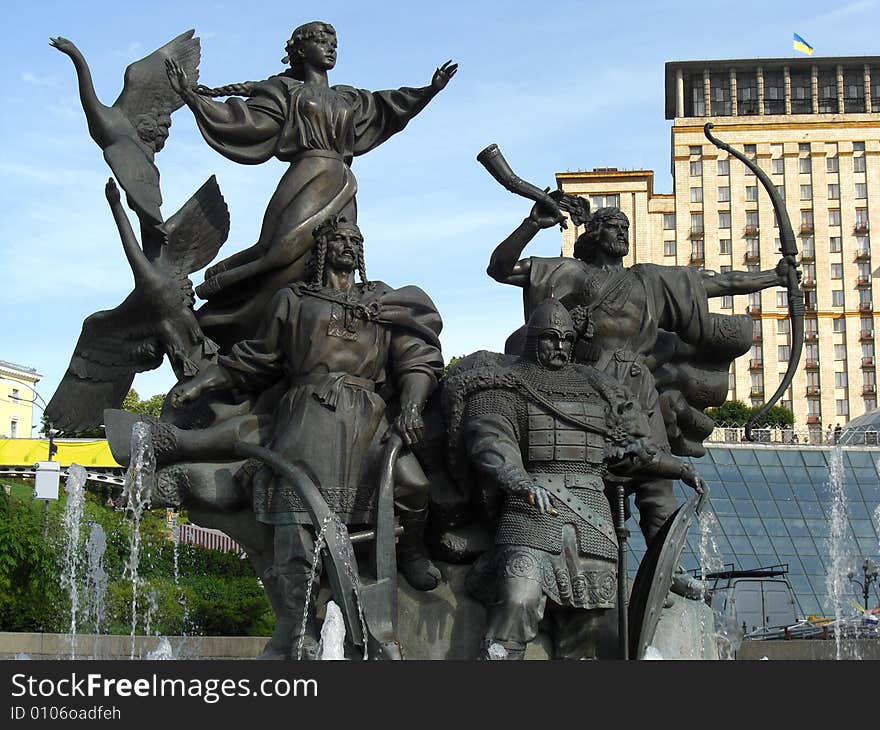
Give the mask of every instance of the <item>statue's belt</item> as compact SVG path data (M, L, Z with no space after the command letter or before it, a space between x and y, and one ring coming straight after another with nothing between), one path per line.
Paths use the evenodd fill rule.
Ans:
M611 523L597 512L588 506L569 487L588 489L601 492L603 487L596 488L595 480L602 484L601 477L581 474L563 474L531 472L530 476L537 485L543 488L561 503L581 517L585 524L600 534L616 547L617 543L615 532Z

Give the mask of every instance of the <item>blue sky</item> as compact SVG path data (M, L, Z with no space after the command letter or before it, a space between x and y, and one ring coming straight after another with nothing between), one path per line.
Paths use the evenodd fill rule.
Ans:
M99 98L111 105L121 89L125 67L189 28L195 28L202 44L201 81L211 86L264 78L281 70L284 43L295 26L317 18L333 23L339 35L339 60L330 82L374 90L428 84L435 67L450 57L460 63L460 71L441 95L400 134L353 164L359 183L359 223L365 235L368 273L393 285L418 284L432 296L444 318L443 346L447 358L482 348L498 350L522 317L520 291L496 284L484 274L490 251L528 213L529 203L502 190L474 159L488 143L497 142L520 175L540 185L552 185L556 171L608 166L655 169L657 191L669 191L669 122L663 118L663 69L667 60L793 56L792 33L797 32L814 46L816 55L880 55L880 0L813 2L534 2L263 2L159 0L146 4L81 0L76 3L33 0L29 5L6 3L0 13L3 55L0 74L2 154L0 158L0 251L2 258L0 358L34 367L45 376L37 388L48 401L66 368L85 316L118 305L133 284L102 190L110 171L87 131L71 62L48 45L49 36L61 35L75 41L90 64ZM167 218L212 174L216 174L231 213L231 231L221 257L256 241L264 209L285 167L275 161L256 167L236 165L211 150L201 138L187 109L175 113L170 138L156 160L162 176L163 212ZM175 379L169 366L137 377L134 385L143 397L170 389ZM529 247L532 255L559 255L559 232L547 231Z

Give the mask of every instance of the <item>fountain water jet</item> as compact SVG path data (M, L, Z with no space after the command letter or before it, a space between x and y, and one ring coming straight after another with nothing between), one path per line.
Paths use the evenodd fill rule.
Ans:
M79 601L78 570L81 559L79 544L79 538L84 508L87 474L84 468L75 464L70 464L66 485L67 497L62 520L65 538L61 576L61 586L67 590L70 602L69 646L71 660L76 657L77 614L79 609Z

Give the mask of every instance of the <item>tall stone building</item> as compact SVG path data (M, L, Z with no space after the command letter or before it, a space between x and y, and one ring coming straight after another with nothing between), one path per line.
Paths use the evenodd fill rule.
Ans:
M870 218L880 227L880 56L672 62L666 64L666 118L673 120L671 160L674 194L655 194L652 170L628 171L606 168L557 174L557 182L565 191L589 197L595 205L617 205L630 217L632 248L628 263L645 262L703 267L716 271L773 269L779 259L779 233L769 196L745 166L708 142L702 128L710 120L718 137L757 161L783 193L801 255L806 308L805 345L798 373L781 403L794 410L798 427L821 431L877 408L875 328L880 290L875 272L880 253L872 257ZM731 371L729 397L759 405L775 391L789 361L790 339L786 291L774 288L758 294L711 299L712 311L750 314L755 322L752 352L736 361ZM578 230L571 226L564 234L563 253L570 256Z

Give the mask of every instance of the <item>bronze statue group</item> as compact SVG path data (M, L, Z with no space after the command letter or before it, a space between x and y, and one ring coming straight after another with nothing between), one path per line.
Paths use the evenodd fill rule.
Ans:
M440 347L441 317L429 296L415 285L395 289L367 275L364 238L358 227L352 158L378 147L424 109L458 71L452 62L440 65L427 86L374 92L328 83L336 58L336 32L329 24L313 21L295 29L285 48L287 69L263 81L209 89L198 84L199 41L190 30L127 69L123 93L111 108L97 101L83 55L69 40L52 39L52 44L73 59L90 128L140 224L139 244L111 178L106 192L135 281L134 290L119 307L87 317L67 372L45 414L56 427L74 431L104 423L115 458L127 465L133 423L146 418L118 410L136 372L158 367L167 354L178 379L158 420L148 418L157 468L152 478L152 507L184 507L192 521L223 529L245 546L276 614L276 627L262 658L313 657L319 644L313 566L328 558L314 500L349 533L372 529L374 552L395 550L379 538L377 497L383 477L389 479L394 515L402 529L393 557L406 582L419 591L433 591L444 578L427 543L470 522L487 534L485 549L460 553L471 564L468 590L486 606L486 626L474 657L518 659L549 621L556 658L603 658L617 652L621 578L620 553L622 494L634 496L647 544L657 543L678 508L672 481L681 480L701 493L706 485L683 456L699 456L712 424L702 411L726 398L729 363L751 346L751 320L708 312L708 298L789 285L794 259L787 256L773 272L715 274L690 267L622 264L629 247L627 218L617 207L594 210L556 195L539 195L528 217L493 251L487 272L494 280L523 288L525 324L507 340L506 353L476 352L445 369ZM253 165L276 157L289 165L268 205L257 243L207 268L198 310L190 275L212 261L229 234L229 214L213 177L173 217L163 220L156 155L168 136L172 112L186 104L209 146L233 161ZM574 258L522 258L523 249L540 230L562 224L573 210L586 231L577 239ZM459 509L453 521L432 509L437 482L452 484ZM272 465L247 446L266 448L301 477Z

